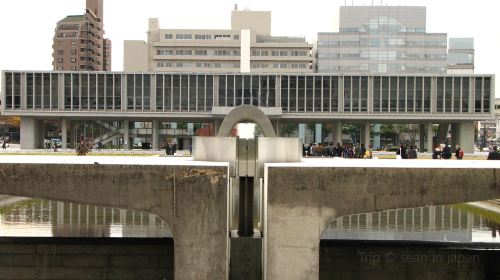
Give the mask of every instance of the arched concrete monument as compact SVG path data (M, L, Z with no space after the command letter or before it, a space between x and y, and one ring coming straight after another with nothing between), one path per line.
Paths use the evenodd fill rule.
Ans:
M242 106L235 107L224 119L217 135L219 137L227 137L230 135L231 131L236 124L244 122L252 122L257 124L261 129L265 137L277 137L270 120L258 107L250 105L240 105Z

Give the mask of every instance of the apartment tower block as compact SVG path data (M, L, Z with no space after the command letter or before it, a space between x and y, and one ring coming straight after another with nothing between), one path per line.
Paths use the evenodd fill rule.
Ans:
M84 15L70 15L57 22L54 38L53 51L53 70L92 71L111 71L111 40L104 38L103 19L103 0L86 0L86 9Z

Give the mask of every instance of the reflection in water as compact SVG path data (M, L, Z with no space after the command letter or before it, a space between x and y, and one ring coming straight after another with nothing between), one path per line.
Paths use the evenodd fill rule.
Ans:
M171 232L167 224L156 215L135 211L81 204L32 199L0 207L0 236L58 237L171 237Z
M322 237L324 239L344 239L367 240L407 240L430 241L453 242L500 242L500 237L492 232L492 228L497 228L497 225L484 218L480 215L458 209L451 206L430 206L426 207L388 210L380 212L348 215L338 218L331 223L325 231Z

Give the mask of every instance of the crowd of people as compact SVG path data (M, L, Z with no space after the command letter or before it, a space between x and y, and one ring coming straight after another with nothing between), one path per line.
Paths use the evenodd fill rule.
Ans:
M372 148L370 144L367 149L362 143L361 145L345 144L342 145L338 142L334 147L333 143L324 144L311 143L308 145L303 145L303 156L315 156L330 157L353 158L359 158L372 159Z
M453 154L450 146L446 143L442 148L441 145L437 145L434 149L432 155L432 159L451 159L453 156ZM464 153L462 149L459 145L456 145L454 155L456 160L462 160L464 156Z

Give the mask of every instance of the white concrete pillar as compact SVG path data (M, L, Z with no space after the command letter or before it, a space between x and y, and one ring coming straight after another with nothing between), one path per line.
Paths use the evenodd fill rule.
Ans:
M221 122L221 120L217 120L217 119L212 122L212 130L213 136L217 136L218 133L220 128Z
M381 124L374 124L373 129L373 147L375 148L379 148L381 146L380 135L381 128Z
M451 133L450 146L453 152L454 150L455 152L455 147L460 144L459 135L459 124L455 123L452 123L451 126Z
M473 153L474 151L474 121L467 121L469 122L464 122L459 124L458 127L458 133L457 131L458 136L459 144L464 152L465 153Z
M40 139L42 131L42 129L40 126L40 121L33 118L27 117L21 117L20 126L20 145L21 149L34 149L39 148Z
M361 131L360 144L364 144L365 148L368 148L369 144L370 146L371 134L371 128L370 123L363 123L365 124L361 124L360 131Z
M130 149L130 145L129 126L129 122L128 120L124 120L123 123L123 149L128 150Z
M251 59L251 30L245 29L246 30L241 30L240 37L240 72L243 73L249 73L251 70L250 57Z
M315 143L322 143L322 124L315 124Z
M62 145L62 149L67 149L67 141L68 143L67 134L67 128L68 122L66 118L63 118L61 121L61 127Z
M425 148L425 143L424 145L425 139L425 124L420 124L419 127L419 152L423 152Z
M299 124L298 127L299 125L298 132L299 130L298 134L298 138L301 139L302 139L303 143L305 143L305 135L306 125L304 124Z
M155 119L153 119L152 122L152 149L155 150L159 150L159 120Z
M276 135L276 137L281 137L280 125L280 121L279 120L275 120L274 122L273 120L273 127L275 131Z
M333 140L334 146L337 142L338 143L342 144L342 122L340 121L335 121L333 129Z
M426 126L427 127L427 131L426 135L427 139L426 145L427 147L427 151L428 153L432 153L433 151L433 135L434 133L433 128L433 124L432 122L428 122Z

